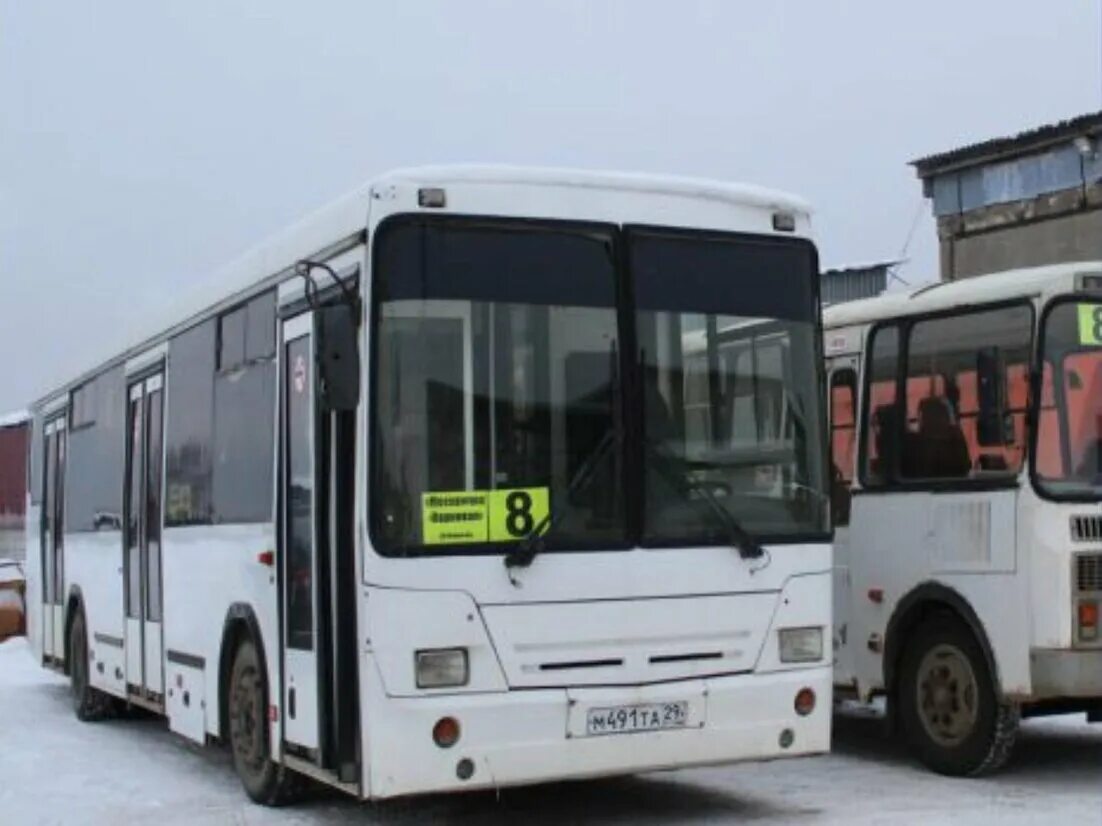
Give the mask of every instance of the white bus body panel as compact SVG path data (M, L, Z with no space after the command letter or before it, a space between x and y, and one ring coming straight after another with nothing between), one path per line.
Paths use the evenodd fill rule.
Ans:
M180 656L201 662L206 734L218 736L222 700L219 683L219 663L226 620L234 605L249 606L256 617L265 651L268 685L279 686L277 594L274 569L258 562L258 554L275 548L275 536L272 524L179 527L165 529L162 540L164 596L163 639L169 671L174 675L181 671L172 661ZM277 721L271 724L271 747L278 754L281 734ZM196 712L181 705L174 708L188 717ZM173 675L167 687L175 693L177 686ZM191 732L194 721L179 723ZM197 679L194 673L182 672L191 679Z
M88 673L90 685L118 696L125 696L127 674L141 673L129 671L123 645L129 636L124 626L121 533L118 529L66 534L67 577L80 591L86 625L86 633L90 660Z

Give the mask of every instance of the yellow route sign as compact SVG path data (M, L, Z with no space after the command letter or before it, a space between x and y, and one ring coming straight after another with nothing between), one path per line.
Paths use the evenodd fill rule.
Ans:
M1079 343L1085 345L1102 346L1102 304L1078 304Z
M488 497L485 491L456 491L452 492L430 492L422 494L422 531L424 544L461 544L487 541Z
M545 487L490 490L433 492L422 493L422 540L425 545L460 544L520 541L542 526L540 533L547 532L545 522L549 515L549 489Z

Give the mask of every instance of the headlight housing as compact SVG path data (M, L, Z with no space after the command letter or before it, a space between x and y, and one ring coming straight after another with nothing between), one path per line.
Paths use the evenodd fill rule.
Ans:
M428 649L415 652L415 678L417 687L423 689L459 687L466 685L469 680L469 662L467 648L452 648L450 649Z
M800 663L820 661L823 657L823 629L819 627L796 628L780 629L778 633L779 657L782 663Z

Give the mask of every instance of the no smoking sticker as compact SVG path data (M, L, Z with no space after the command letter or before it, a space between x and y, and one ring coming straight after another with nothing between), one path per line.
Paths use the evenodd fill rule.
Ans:
M304 356L298 355L295 359L292 368L292 384L295 392L298 394L302 393L306 388L307 374L306 362Z

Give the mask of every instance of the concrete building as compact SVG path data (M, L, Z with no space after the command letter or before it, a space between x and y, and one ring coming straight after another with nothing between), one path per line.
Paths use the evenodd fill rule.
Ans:
M21 561L24 557L25 538L24 534L26 497L26 478L29 443L29 416L23 412L6 416L0 416L0 558L13 558Z
M855 266L822 271L820 283L820 298L824 306L878 295L886 289L891 268L900 262L886 262L862 266Z
M923 183L925 195L932 200L940 245L940 268L943 281L1012 268L1102 258L1102 111L1036 129L1011 137L999 138L927 157L911 162Z

